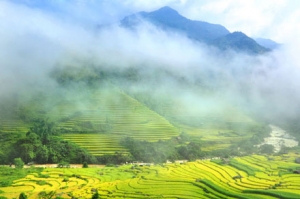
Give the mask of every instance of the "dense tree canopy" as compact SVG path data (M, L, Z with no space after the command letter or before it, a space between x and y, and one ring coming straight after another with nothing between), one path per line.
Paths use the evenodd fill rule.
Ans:
M15 142L7 153L2 163L12 162L14 158L19 158L26 163L32 162L39 163L57 163L63 161L71 163L82 163L84 162L93 163L97 160L86 151L75 144L68 141L64 140L57 136L59 134L59 130L55 126L55 124L46 120L38 120L28 132L25 137L22 137ZM5 156L0 154L3 158Z

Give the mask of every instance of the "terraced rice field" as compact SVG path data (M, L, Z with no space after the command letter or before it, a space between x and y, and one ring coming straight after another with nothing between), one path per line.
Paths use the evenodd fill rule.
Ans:
M0 188L4 193L0 194L1 196L10 197L17 197L19 192L23 191L31 198L36 198L41 191L49 192L54 190L56 195L66 198L91 198L96 189L102 198L185 198L189 199L194 198L242 198L252 199L261 198L266 199L279 198L300 199L300 174L294 174L291 170L299 168L299 164L293 162L294 158L300 156L296 154L290 154L285 156L269 157L255 155L231 159L235 164L220 165L208 160L200 160L183 164L168 164L142 167L131 165L126 165L118 167L91 168L85 169L45 169L43 174L50 176L46 178L39 178L37 174L31 174L26 177L15 181L13 187ZM45 181L48 183L40 186L38 181ZM289 156L290 159L285 158Z
M159 114L112 85L107 85L102 88L85 91L81 93L64 93L65 97L53 99L46 97L41 100L29 102L28 106L24 110L30 110L33 118L46 118L57 123L59 127L64 133L62 137L77 144L86 149L95 155L111 154L117 151L127 151L119 143L121 138L127 136L140 140L155 141L169 139L174 136L178 136L181 132L185 132L192 136L200 138L200 136L202 141L213 141L216 146L214 149L221 149L229 147L233 142L237 142L251 137L255 132L250 130L245 130L244 126L256 124L251 119L233 108L226 105L222 105L218 108L209 107L210 111L206 111L207 107L202 104L192 110L188 109L180 99L171 101L162 105L162 112L165 114ZM0 119L0 132L22 132L26 133L31 125L19 119ZM202 150L210 151L212 149L208 147ZM46 100L47 108L42 102ZM211 106L220 102L211 103Z
M126 151L126 149L120 146L119 142L122 137L129 136L141 140L156 141L170 138L179 134L178 130L164 118L146 107L139 102L116 89L113 89L109 91L100 91L94 92L87 106L78 113L76 114L67 113L63 110L64 106L59 112L57 108L51 112L54 113L59 114L63 112L64 117L67 117L66 121L60 123L58 127L68 131L70 133L63 134L62 137L67 140L71 141L90 151L92 154L97 155L110 154L116 151Z
M26 133L29 129L29 127L30 125L23 122L22 120L18 119L12 119L4 118L0 117L0 132L10 133L14 133L19 132Z
M29 103L25 109L31 111L32 118L47 118L51 121L57 123L59 129L65 132L62 137L77 144L86 149L96 156L115 153L117 151L127 151L119 143L120 139L126 136L129 136L139 140L156 141L165 139L169 139L174 136L178 136L180 132L170 122L160 115L153 111L115 87L110 85L102 88L85 91L76 94L72 93L65 93L63 98L50 99L50 96L37 102L33 101ZM32 124L27 123L18 118L0 118L0 132L21 132L26 133ZM41 102L44 100L46 101L47 107Z
M162 113L167 119L182 132L184 132L194 137L199 137L203 141L214 142L214 145L217 145L217 149L225 149L233 143L242 141L250 138L257 132L256 129L258 125L256 122L236 108L229 105L216 99L215 101L209 102L195 103L194 109L190 110L190 104L186 104L187 102L179 98L167 103L162 104ZM206 148L202 149L208 151L212 149L208 147Z
M116 135L98 134L65 134L61 136L66 140L68 140L78 144L81 147L86 149L92 154L96 156L100 156L106 154L112 154L118 151L119 152L125 152L128 150L119 145L120 136Z

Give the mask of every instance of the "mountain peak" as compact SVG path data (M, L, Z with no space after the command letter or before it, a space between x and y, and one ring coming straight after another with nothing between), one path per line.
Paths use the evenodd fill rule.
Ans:
M180 15L177 11L168 6L164 6L166 7L163 7L159 9L148 13L150 15L148 16L156 17L162 19L173 19L171 20L185 19L184 17Z
M207 22L195 21L188 19L181 15L175 10L170 7L166 6L151 12L142 12L128 16L121 20L121 24L123 27L132 28L137 25L143 20L147 21L165 30L176 31L181 33L192 39L202 42L207 42L230 33L226 28L220 25L216 24L211 24Z
M169 6L165 6L155 11L152 12L156 12L167 13L172 14L178 14L178 12L170 7Z
M165 6L157 10L150 12L141 12L125 17L121 22L121 26L129 28L133 28L141 23L141 22L146 21L151 23L159 28L169 31L174 31L178 32L182 34L190 39L205 43L210 45L214 45L222 49L233 49L258 54L270 50L261 46L248 36L241 32L236 32L230 33L224 26L217 24L213 24L206 22L201 21L191 20L181 15L175 10L168 6Z
M237 37L247 37L247 35L240 31L235 31L231 33L232 36Z

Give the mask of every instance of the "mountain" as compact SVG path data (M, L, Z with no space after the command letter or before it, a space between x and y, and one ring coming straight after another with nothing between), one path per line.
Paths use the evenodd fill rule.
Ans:
M259 38L255 38L255 41L260 45L265 47L266 48L272 49L272 50L277 48L280 47L280 44L270 39Z
M212 42L212 45L214 45L223 50L231 49L233 50L246 52L250 54L257 54L264 53L270 51L269 49L264 47L260 45L253 39L241 32L234 32L221 37L220 37L216 39Z
M213 24L206 22L201 21L191 20L181 15L175 10L167 6L159 9L155 11L149 12L139 12L135 14L129 15L119 22L122 27L133 29L140 24L146 21L151 23L160 28L164 30L170 31L174 31L179 32L191 39L194 40L205 43L209 45L213 45L223 50L231 49L245 52L253 54L257 54L264 53L269 51L269 49L264 47L259 44L254 40L243 33L239 32L230 33L224 26L217 24Z
M209 42L219 37L224 36L230 33L226 28L220 25L199 21L190 20L182 16L176 11L171 8L166 6L155 11L147 13L148 12L141 12L125 17L121 22L121 26L129 28L132 28L140 23L144 20L148 21L161 28L167 30L178 31L184 34L190 38L199 41L205 42Z

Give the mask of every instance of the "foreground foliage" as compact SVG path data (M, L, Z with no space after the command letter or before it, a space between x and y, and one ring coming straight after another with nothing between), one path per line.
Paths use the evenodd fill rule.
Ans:
M17 197L22 191L30 198L72 198L90 198L94 197L103 198L108 198L112 197L119 198L247 198L251 199L260 198L299 198L300 194L299 187L300 175L295 172L300 168L300 165L294 162L299 155L295 154L287 154L280 156L263 156L255 155L236 158L229 160L200 160L182 164L176 163L147 166L129 165L125 165L117 167L89 168L82 169L70 168L66 168L44 169L41 174L33 172L25 177L21 177L13 182L12 186L0 188L0 196L10 198ZM44 181L48 183L40 183Z

